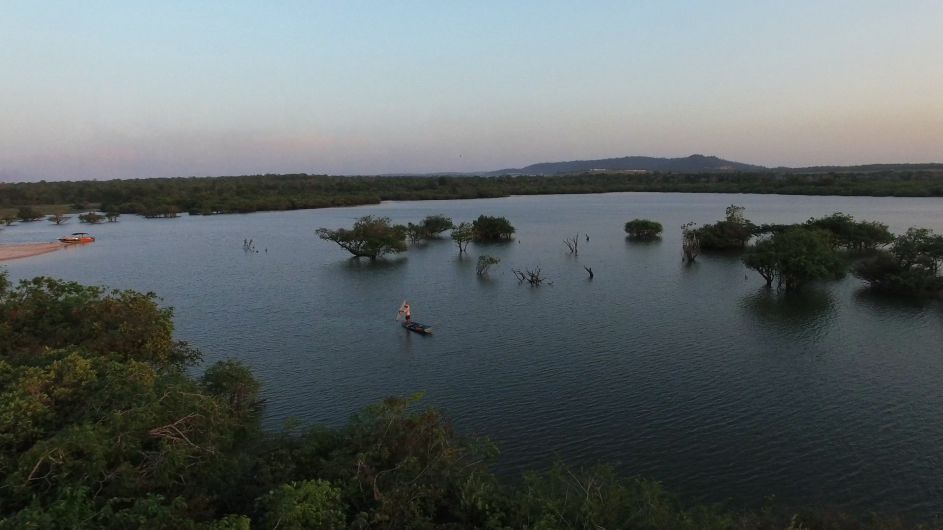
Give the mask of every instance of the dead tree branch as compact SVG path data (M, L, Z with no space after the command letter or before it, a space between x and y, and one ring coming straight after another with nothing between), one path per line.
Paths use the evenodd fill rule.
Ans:
M546 278L542 276L540 268L539 266L532 269L526 269L522 271L518 269L512 269L512 273L517 277L519 283L527 282L534 287L540 287L542 283L546 281ZM546 282L551 285L553 283Z
M563 240L570 253L578 256L579 233L570 238L566 238Z

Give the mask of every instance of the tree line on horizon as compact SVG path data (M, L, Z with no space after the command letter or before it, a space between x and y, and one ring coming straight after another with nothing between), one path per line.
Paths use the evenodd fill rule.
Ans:
M765 172L676 174L672 173L591 173L557 176L528 176L350 177L300 174L286 175L257 175L233 177L201 177L18 183L0 183L0 208L14 209L25 206L66 205L77 211L91 209L152 217L172 217L179 213L201 214L242 213L375 204L385 200L429 200L491 198L513 195L576 194L615 192L767 193L813 195L943 197L943 171L878 171L867 173L812 173L806 174Z

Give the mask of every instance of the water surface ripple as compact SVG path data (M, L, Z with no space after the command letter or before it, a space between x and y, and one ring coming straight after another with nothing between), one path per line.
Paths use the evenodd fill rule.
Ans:
M779 296L762 288L762 280L730 256L704 256L691 267L680 261L680 226L687 221L710 222L721 217L727 204L740 203L754 222L797 222L838 211L887 223L898 233L915 224L943 232L943 199L758 196L754 195L629 193L578 196L515 197L489 200L386 203L365 207L156 220L124 216L119 223L92 227L97 243L6 264L13 279L42 274L88 283L158 292L176 311L177 336L203 349L207 363L230 356L247 362L263 381L268 402L266 425L275 429L289 417L339 426L355 411L388 395L427 391L426 402L444 409L464 432L490 435L503 450L497 469L507 476L562 458L577 465L614 461L624 473L651 476L689 498L754 506L771 494L785 502L926 516L943 512L943 384L943 310L939 304L887 300L867 294L855 278L813 287L797 296ZM507 216L518 229L514 243L471 247L469 257L460 258L449 240L418 246L402 256L376 263L351 261L339 248L314 237L315 228L349 226L359 215L382 215L403 223L441 212L460 222L482 214ZM660 241L644 244L626 242L621 225L636 216L661 221L667 230ZM33 223L3 230L2 241L43 241L80 227ZM428 338L406 333L392 319L402 299L410 298L418 321L435 325L436 336ZM537 290L518 285L509 268L539 266L554 284ZM474 277L475 258L486 253L502 258L487 280ZM562 240L583 233L578 258L566 253ZM259 254L242 252L245 238L254 239ZM597 276L590 282L582 266L591 266Z

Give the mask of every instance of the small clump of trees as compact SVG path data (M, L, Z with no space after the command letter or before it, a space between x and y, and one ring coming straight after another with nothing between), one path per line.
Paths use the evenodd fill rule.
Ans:
M44 218L45 216L42 211L30 206L25 206L18 208L15 218L23 222L30 222L39 220Z
M932 295L943 291L943 277L939 275L943 257L943 235L934 234L931 230L923 228L910 228L906 233L898 236L888 250L881 250L874 256L859 262L853 268L854 275L867 282L872 289L882 292L913 296Z
M455 242L458 247L460 255L466 252L469 242L502 242L509 241L516 230L506 218L481 215L472 223L462 222L457 225L452 225L451 239Z
M856 221L853 216L839 212L818 219L812 218L805 223L805 227L826 230L832 234L833 245L850 251L859 252L873 251L879 247L884 246L894 241L894 237L889 231L887 225L878 222Z
M885 224L871 221L856 221L853 216L837 212L830 215L791 225L762 225L755 228L755 233L767 236L759 240L743 257L744 264L759 273L770 287L775 280L780 288L796 290L809 281L839 278L850 269L855 276L865 281L875 291L908 296L933 295L943 291L943 279L939 275L943 257L943 237L923 228L910 228L906 233L895 238Z
M498 242L507 241L512 238L515 229L507 219L503 217L496 217L481 215L472 223L474 235L474 240L478 242Z
M88 213L78 215L78 218L81 223L94 224L98 224L102 222L106 217L95 212L86 212Z
M392 224L390 219L386 217L375 217L367 215L357 220L351 229L341 228L337 229L319 228L315 231L319 238L333 242L349 252L355 257L365 257L375 260L385 254L398 253L407 250L405 227Z
M778 287L788 290L797 290L810 281L842 278L846 270L846 262L833 246L831 233L821 229L812 229L804 227L794 227L757 242L743 257L743 262L747 267L756 271L763 277L769 288L776 281Z
M138 212L146 218L177 218L182 211L178 206L171 204L161 205L144 207Z
M755 225L744 217L745 208L737 205L729 205L725 211L725 219L696 229L700 249L717 251L738 250L744 249L754 233Z
M856 221L853 216L839 212L834 213L820 218L811 218L804 223L798 225L790 224L767 224L756 226L754 230L754 235L772 234L786 230L797 226L828 231L832 236L832 245L836 248L859 254L869 253L894 241L894 237L883 223L868 221Z
M425 218L417 224L409 222L406 227L407 236L411 242L414 242L439 238L441 233L454 227L452 219L442 215L433 215Z
M637 218L625 223L624 230L628 235L629 238L639 240L652 240L658 238L663 230L663 226L658 222L645 219L639 219Z

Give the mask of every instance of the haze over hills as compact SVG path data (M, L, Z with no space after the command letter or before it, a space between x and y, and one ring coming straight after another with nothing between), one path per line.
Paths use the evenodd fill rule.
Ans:
M581 160L558 162L545 162L532 164L520 169L506 169L489 172L487 174L508 174L551 175L565 173L587 172L595 170L618 171L653 171L676 172L750 171L766 170L766 167L725 160L718 157L694 154L687 157L679 158L663 158L643 156L631 156L592 160Z
M517 169L505 169L486 172L485 175L505 175L512 174L535 175L552 175L598 171L653 171L678 173L727 172L783 172L806 173L833 172L853 172L943 170L943 163L890 163L842 166L778 167L773 168L727 160L718 157L695 154L686 157L666 158L639 156L630 156L615 158L536 163Z
M669 158L642 156L631 156L601 159L535 163L521 168L509 168L497 170L474 172L442 172L408 175L415 176L451 175L456 176L480 175L485 176L514 175L547 176L594 172L632 172L699 173L722 172L805 173L840 172L913 171L926 170L943 171L943 163L895 163L840 166L782 167L770 167L727 160L711 155L694 154L686 157ZM405 175L400 173L388 175Z

